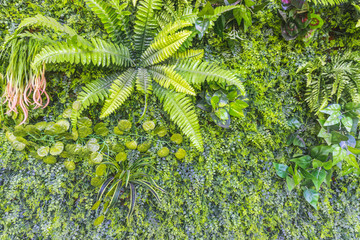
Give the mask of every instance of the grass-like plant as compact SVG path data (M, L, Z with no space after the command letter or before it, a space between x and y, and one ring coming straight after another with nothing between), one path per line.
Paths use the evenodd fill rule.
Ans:
M156 200L160 202L160 198L157 191L165 192L165 190L158 186L152 178L152 177L141 170L146 166L152 168L152 165L146 161L149 158L143 158L132 161L133 160L127 160L119 162L113 161L104 162L98 167L104 167L102 171L105 171L105 166L110 166L112 172L102 185L98 193L96 202L91 209L95 210L98 209L103 202L102 213L95 221L94 224L97 225L101 224L104 219L105 215L109 210L112 207L122 198L129 198L129 209L127 217L129 221L134 209L136 202L136 188L140 186L150 191Z

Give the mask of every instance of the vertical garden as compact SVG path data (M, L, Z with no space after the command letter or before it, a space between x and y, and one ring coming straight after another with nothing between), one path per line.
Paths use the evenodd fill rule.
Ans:
M154 0L0 0L0 85L1 91L0 126L0 239L360 239L360 169L359 165L360 145L359 131L360 101L360 2L344 0L223 0L170 1Z

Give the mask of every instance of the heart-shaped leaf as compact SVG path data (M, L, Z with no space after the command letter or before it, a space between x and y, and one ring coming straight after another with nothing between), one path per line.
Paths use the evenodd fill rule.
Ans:
M92 138L90 139L89 139L86 145L87 149L91 152L96 152L100 149L100 145L97 143L97 139L96 138Z
M322 110L320 110L320 112L325 113L331 115L334 113L340 113L341 109L341 106L338 104L333 104L331 105L330 105L326 108Z
M314 176L312 180L314 184L317 191L319 191L321 185L325 180L327 173L324 169L320 169L322 170L314 170L312 173L313 177Z
M103 159L103 155L97 152L94 152L90 154L90 159L92 163L97 164L101 163Z
M291 159L290 161L294 162L300 167L304 169L306 169L310 167L311 165L311 160L312 160L310 156L308 155L303 156L298 158Z
M351 132L352 127L353 123L353 121L351 117L346 117L346 116L342 118L341 117L341 121L344 126L348 132Z
M283 164L279 164L274 162L274 164L273 162L276 172L276 173L279 177L284 178L287 176L287 172L288 166Z
M319 193L316 191L312 189L306 189L303 194L306 201L313 207L317 210L317 205L319 198Z
M347 155L347 151L344 149L343 149L339 146L334 145L332 155L333 153L333 161L332 165L334 166L338 163L344 160Z

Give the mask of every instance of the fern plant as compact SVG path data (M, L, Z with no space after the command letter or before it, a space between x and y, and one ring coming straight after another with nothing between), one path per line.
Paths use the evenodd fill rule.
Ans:
M199 85L207 81L213 81L237 86L244 95L245 91L243 85L232 72L220 68L215 64L202 61L203 50L197 49L189 49L195 30L194 26L197 15L193 13L191 8L183 6L173 13L172 18L163 19L157 12L162 6L162 2L158 0L145 0L137 2L134 24L129 16L135 9L129 2L119 3L107 2L100 0L85 0L87 4L100 19L111 40L94 39L86 40L70 30L65 31L69 36L63 40L46 46L36 55L32 64L34 68L51 63L92 64L98 66L118 69L118 73L96 80L86 85L83 92L78 95L77 104L77 111L73 112L71 119L74 131L77 120L82 111L94 103L105 100L101 113L100 118L105 118L118 109L135 90L144 95L145 101L143 117L146 111L148 95L154 93L164 105L164 109L169 113L170 117L190 139L198 150L203 151L203 143L198 120L190 96L195 96L196 93L192 85ZM216 16L220 16L221 12L217 12ZM43 22L44 27L48 26Z
M360 57L353 52L349 51L344 53L340 53L332 57L328 63L324 57L317 57L314 61L308 62L298 68L297 73L306 71L307 82L306 84L307 88L306 93L307 97L306 100L311 110L316 112L316 115L331 102L342 103L351 102L360 103Z

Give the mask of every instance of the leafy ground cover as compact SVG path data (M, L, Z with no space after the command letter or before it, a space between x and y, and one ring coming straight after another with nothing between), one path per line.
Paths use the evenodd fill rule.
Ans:
M227 28L222 36L211 30L206 31L202 37L196 36L195 46L204 49L204 60L213 62L225 69L230 70L242 81L247 94L241 99L247 104L242 117L231 117L229 128L222 128L214 119L209 113L198 107L194 108L199 121L204 150L200 153L172 121L153 95L148 95L145 119L138 123L146 100L133 94L110 118L99 120L102 104L96 104L83 112L79 120L82 128L76 141L69 132L71 110L83 85L108 72L98 67L66 64L47 67L47 92L52 97L49 107L29 112L30 124L23 127L14 127L23 120L17 115L2 117L0 163L0 234L3 239L240 239L358 239L360 229L360 192L358 175L354 173L343 176L335 175L328 187L324 182L319 189L320 196L315 209L303 196L304 189L297 187L290 191L286 182L277 175L274 163L291 166L293 156L322 143L317 136L320 130L317 118L306 101L311 88L307 88L308 75L297 72L300 66L325 56L327 61L345 50L359 51L359 43L356 13L351 4L323 7L315 6L316 11L324 20L324 25L316 31L310 44L306 46L301 39L286 42L281 33L283 19L277 14L282 4L270 1L265 8L252 14L252 25L244 33L242 21L237 32ZM83 36L110 39L100 20L82 1L2 1L0 8L0 40L4 40L5 35L14 31L22 19L41 13L67 24ZM102 208L96 209L97 193L105 175L99 162L109 160L120 162L147 157L154 168L143 168L165 192L157 191L160 201L145 187L136 187L137 200L131 218L127 219L131 203L130 196L125 195L108 210L101 225L94 226L95 219L102 215ZM288 143L290 136L299 136L297 145ZM219 86L206 85L202 90L211 92ZM220 100L214 103L212 113L219 109ZM53 123L41 130L41 122ZM194 106L202 99L193 97ZM207 5L198 2L197 6L202 9ZM1 73L5 71L5 63L0 66ZM126 124L118 120L128 120L132 125ZM206 17L200 25L206 25Z

